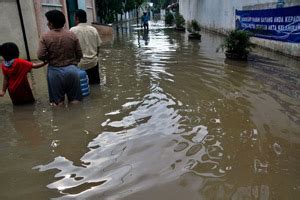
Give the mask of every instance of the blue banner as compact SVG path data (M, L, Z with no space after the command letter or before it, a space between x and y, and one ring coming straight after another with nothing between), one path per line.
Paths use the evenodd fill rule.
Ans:
M278 8L274 9L254 10L236 10L236 29L247 30L253 33L256 37L273 40L295 43L300 43L300 6L293 6L295 7Z

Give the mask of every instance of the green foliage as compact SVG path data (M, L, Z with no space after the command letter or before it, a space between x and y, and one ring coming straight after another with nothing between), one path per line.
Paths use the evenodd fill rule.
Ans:
M139 7L147 0L135 0L137 8L138 7Z
M248 55L248 54L251 49L251 48L255 46L254 44L250 42L250 36L251 36L250 32L241 30L232 30L234 31L230 31L228 35L224 40L225 41L221 44L220 48L224 49L228 52L237 54L241 56L245 56Z
M126 0L125 3L125 9L123 9L127 12L132 10L135 9L135 0Z
M172 13L168 12L165 16L165 24L171 26L174 24L174 17Z
M168 5L169 5L175 1L173 0L152 0L150 1L154 3L154 7L158 8L159 10L162 9L166 9Z
M117 20L117 14L123 14L125 10L125 12L127 12L137 8L141 6L146 0L97 0L95 1L98 9L98 14L100 18L101 22L107 23L111 23Z
M175 16L175 23L177 28L184 28L185 24L185 19L184 18L180 13L176 13Z
M152 13L160 13L160 11L161 7L159 5L155 4L153 7L152 11L154 12Z
M201 30L199 23L195 20L190 21L192 22L189 21L187 24L187 28L188 32L192 33L193 34L199 34L199 33Z
M111 23L116 20L117 13L118 14L122 14L123 12L123 2L119 0L96 0L96 4L98 9L98 14L100 18L101 21L105 23Z

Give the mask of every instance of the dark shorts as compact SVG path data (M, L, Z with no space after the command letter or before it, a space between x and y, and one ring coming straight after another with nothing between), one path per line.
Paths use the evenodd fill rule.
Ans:
M144 29L149 29L149 25L148 22L143 24Z
M22 81L17 88L13 91L8 90L9 92L9 94L14 105L17 105L30 104L35 102L35 100L32 93L28 80L27 79L23 81Z
M60 67L56 67L48 66L47 81L48 79L48 87L49 97L50 103L55 103L57 104L64 101L65 99L65 95L67 95L68 101L80 101L82 100L82 96L80 84L80 80L77 67L73 65L68 65L70 66Z
M100 84L99 68L99 67L98 63L95 67L88 69L86 71L87 74L89 79L89 84Z

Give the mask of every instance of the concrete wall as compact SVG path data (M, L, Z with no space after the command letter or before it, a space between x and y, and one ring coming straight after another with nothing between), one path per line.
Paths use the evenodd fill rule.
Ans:
M67 8L66 1L64 0L33 0L35 9L35 12L31 13L36 19L39 36L43 33L48 31L49 29L47 25L47 21L48 22L45 16L45 13L49 11L54 9L62 11L65 14L66 18L66 26L68 29L69 25L67 15Z
M0 26L0 44L7 42L13 42L17 44L19 48L20 52L20 57L27 58L26 53L24 41L22 33L21 25L20 20L18 13L17 5L16 0L0 0L0 17L1 21ZM38 36L37 25L35 17L33 14L34 12L34 5L32 1L26 1L22 0L24 1L20 1L22 10L25 27L28 43L29 49L29 53L31 58L36 58L36 52L38 44L37 41L39 37Z
M183 15L186 20L196 19L201 25L203 27L210 30L225 34L230 30L235 29L235 10L243 10L259 9L276 8L278 0L212 0L179 0L179 12ZM253 41L259 45L291 56L300 57L300 49L299 44L295 44L255 38ZM285 7L290 6L300 5L300 0L285 0Z
M87 14L87 23L89 24L93 24L91 23L96 21L96 16L95 1L93 0L85 0L85 7L84 11L85 10ZM82 1L84 0L80 0L78 1Z

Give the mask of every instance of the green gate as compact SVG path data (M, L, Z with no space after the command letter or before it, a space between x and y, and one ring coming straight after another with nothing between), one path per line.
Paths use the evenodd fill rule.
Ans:
M68 14L69 24L70 28L74 26L75 26L75 20L74 15L75 17L75 12L78 8L78 5L77 0L67 0L67 4Z

